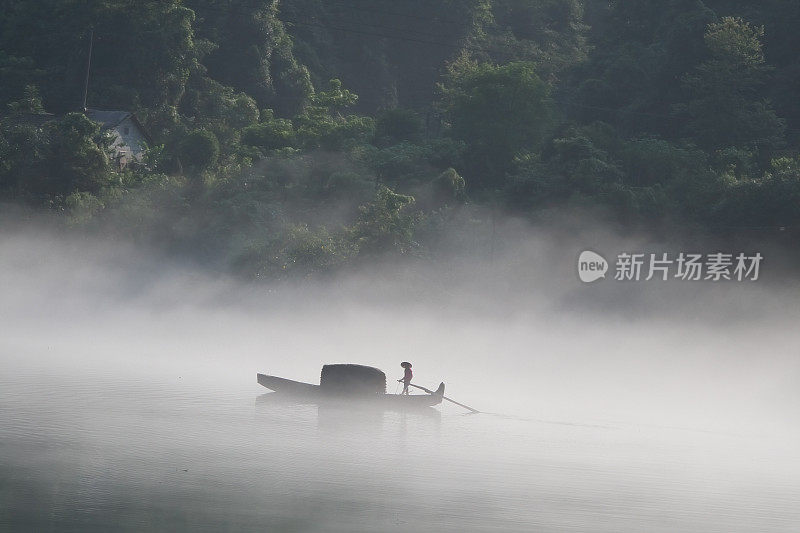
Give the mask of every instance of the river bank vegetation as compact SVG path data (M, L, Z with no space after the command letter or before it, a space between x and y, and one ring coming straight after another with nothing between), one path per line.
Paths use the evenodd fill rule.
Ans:
M56 213L67 226L110 234L185 255L249 278L311 277L337 271L378 255L426 257L457 247L469 247L499 212L537 222L570 208L586 211L617 227L727 235L743 232L793 243L800 223L800 33L800 5L795 1L641 0L590 1L568 0L328 0L176 0L156 1L0 0L0 200ZM115 161L112 135L82 112L84 89L88 107L133 112L151 140L139 159L121 167Z

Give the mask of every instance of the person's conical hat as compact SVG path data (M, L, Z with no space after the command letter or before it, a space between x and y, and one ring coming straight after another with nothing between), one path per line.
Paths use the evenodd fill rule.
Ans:
M410 362L404 362L406 361L402 362L401 363L401 367L405 368L409 368L413 366L412 365Z

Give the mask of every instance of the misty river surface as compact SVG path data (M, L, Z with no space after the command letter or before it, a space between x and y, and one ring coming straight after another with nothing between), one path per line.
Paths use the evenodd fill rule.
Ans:
M619 423L600 424L507 417L489 414L467 415L453 405L423 412L388 413L273 403L259 391L253 375L246 380L204 379L194 371L149 376L97 364L91 371L68 373L32 363L27 357L0 378L0 470L0 529L11 531L228 531L396 531L421 528L439 531L658 531L749 532L796 531L800 523L800 468L795 451L755 436Z
M470 305L443 301L433 284L414 294L412 306L394 298L349 296L354 290L275 292L137 262L129 256L22 237L3 240L0 266L0 531L172 531L369 532L397 531L478 532L800 532L800 454L795 319L726 323L674 318L597 318L590 310L502 312L488 303L492 294L480 294L475 314L462 312ZM344 362L374 365L384 370L393 393L405 359L414 361L415 382L432 388L444 380L448 396L485 412L472 415L449 403L419 412L389 412L279 403L255 382L257 371L317 383L322 364ZM703 310L720 300L729 308L736 299L702 301ZM536 288L520 283L516 292L536 294ZM774 301L777 316L785 316L787 308Z

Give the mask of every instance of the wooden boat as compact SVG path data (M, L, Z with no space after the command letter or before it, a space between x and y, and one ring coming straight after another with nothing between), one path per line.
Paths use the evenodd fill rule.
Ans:
M287 398L303 403L358 402L377 406L389 410L430 407L441 403L444 396L445 384L441 383L436 391L427 394L405 395L385 393L385 375L377 369L355 365L324 365L320 385L311 384L258 373L257 380L259 384ZM362 379L365 373L370 379Z

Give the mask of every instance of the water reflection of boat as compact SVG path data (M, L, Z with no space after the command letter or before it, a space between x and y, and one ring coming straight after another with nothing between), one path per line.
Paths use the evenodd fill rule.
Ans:
M296 408L301 407L313 409L319 415L320 423L328 427L338 426L344 428L360 427L373 425L380 428L386 414L391 413L403 417L408 414L441 422L441 412L433 406L428 407L392 408L387 408L379 402L369 401L361 401L357 399L332 397L323 400L305 395L293 395L289 393L275 392L267 392L256 396L255 401L255 408L265 411L277 408Z
M359 365L324 365L322 371L320 384L316 385L263 374L257 374L258 383L273 391L283 399L299 403L328 404L340 404L355 403L368 404L387 410L400 410L430 407L442 403L445 387L444 383L440 383L438 389L427 394L412 395L386 394L386 378L383 372L375 368Z

